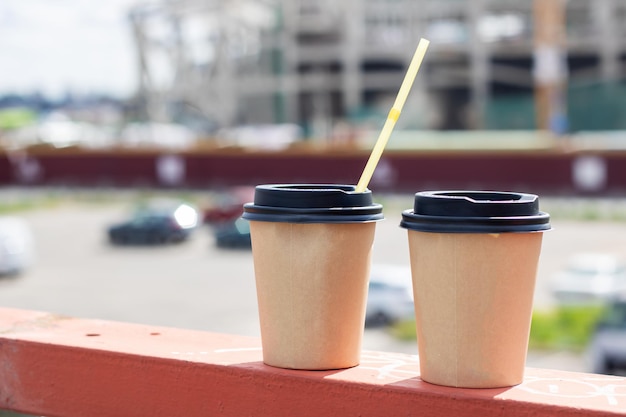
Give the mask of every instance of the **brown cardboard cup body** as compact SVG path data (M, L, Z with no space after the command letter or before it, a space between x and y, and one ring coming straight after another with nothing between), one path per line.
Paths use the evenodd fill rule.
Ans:
M251 221L251 233L264 363L283 368L314 370L348 368L359 364L363 332L371 251L375 230L375 223L338 224L305 224Z
M522 383L528 344L534 288L543 233L460 234L448 233L428 233L408 230L415 303L415 309L421 378L425 381L441 385L470 388L489 388L510 386Z

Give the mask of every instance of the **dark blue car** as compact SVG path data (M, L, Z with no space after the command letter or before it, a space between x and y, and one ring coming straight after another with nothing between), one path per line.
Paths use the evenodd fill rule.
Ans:
M220 224L214 227L214 233L216 245L221 248L236 248L247 249L251 248L250 226L248 221L240 217L237 220Z
M109 227L108 236L111 243L116 244L162 244L185 241L189 237L198 224L198 213L196 209L185 203L165 205L161 204L149 205L137 211L133 217L127 221Z

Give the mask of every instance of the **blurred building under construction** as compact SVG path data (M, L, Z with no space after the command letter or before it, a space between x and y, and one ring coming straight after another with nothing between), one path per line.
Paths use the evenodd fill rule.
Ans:
M341 123L363 124L387 114L420 37L432 42L399 124L406 128L457 129L532 129L559 122L552 113L546 122L537 113L542 89L548 88L547 106L564 111L563 118L571 130L626 129L626 1L618 0L280 0L165 0L134 7L129 15L136 41L141 80L138 97L147 118L158 121L177 121L210 129L248 124L296 123L306 128L311 136L324 136Z

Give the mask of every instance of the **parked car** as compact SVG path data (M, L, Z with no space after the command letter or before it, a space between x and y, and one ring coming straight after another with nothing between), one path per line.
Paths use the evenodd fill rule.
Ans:
M609 301L621 295L626 293L626 263L616 255L605 253L582 253L572 257L564 269L554 276L551 283L553 297L562 302L600 302Z
M597 325L590 344L590 355L593 373L610 374L626 374L626 298L621 298L609 304L606 313Z
M34 257L34 241L31 229L23 219L16 217L8 216L0 217L0 275L15 275L20 273L32 265Z
M254 200L254 187L249 187L243 186L241 187L234 187L219 195L215 202L210 206L203 210L203 222L214 225L224 223L232 223L243 214L243 205Z
M410 266L379 264L373 264L371 269L367 303L366 312L366 326L372 326L389 325L402 320L410 320L414 319L414 305L411 274Z
M250 226L248 220L247 220L240 217L234 221L224 223L214 226L213 230L217 247L224 248L240 248L247 249L251 248Z
M108 236L111 243L116 244L162 244L187 240L197 226L199 217L198 212L193 206L183 202L178 202L155 200L139 208L129 220L114 225L108 228Z
M229 204L222 204L210 207L204 210L203 218L205 223L212 224L219 224L231 222L236 219L243 214L243 203L233 203Z

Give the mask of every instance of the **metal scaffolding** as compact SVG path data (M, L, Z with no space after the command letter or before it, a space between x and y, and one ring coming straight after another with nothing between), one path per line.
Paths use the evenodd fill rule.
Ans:
M170 0L155 4L137 5L130 14L137 47L137 57L141 75L138 96L148 118L155 120L208 120L214 128L256 123L294 123L315 126L333 123L379 105L386 97L395 95L419 37L431 39L431 48L415 89L428 99L428 107L447 114L462 113L464 127L481 128L486 103L492 98L494 86L534 90L536 81L533 71L541 24L553 24L554 20L540 18L545 11L538 12L531 1L495 0L316 0ZM626 76L626 2L614 0L570 0L563 4L563 49L570 60L585 56L591 64L565 71L568 77L589 76L615 81ZM463 91L467 99L459 100L458 91Z

